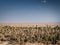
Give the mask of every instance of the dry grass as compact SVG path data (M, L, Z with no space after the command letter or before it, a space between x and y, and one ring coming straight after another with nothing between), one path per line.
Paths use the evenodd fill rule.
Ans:
M1 44L0 45L56 45L54 44L59 45L60 45L60 24L0 24L0 40ZM7 44L6 42L7 40ZM3 43L2 44L2 42L3 42Z

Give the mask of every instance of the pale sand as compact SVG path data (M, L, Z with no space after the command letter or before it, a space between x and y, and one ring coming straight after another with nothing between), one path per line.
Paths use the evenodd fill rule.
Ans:
M8 41L4 41L6 42L1 42L0 45L8 45Z
M46 44L40 43L28 43L24 44L21 45L46 45ZM0 43L0 45L19 45L21 44L9 44L7 40L6 42ZM49 45L54 45L52 44L48 44ZM59 44L54 44L57 45Z
M46 27L48 24L48 26L52 26L53 27L57 25L60 26L60 23L0 23L0 26L5 26L6 25L11 26L22 27L35 27L37 25L39 27Z

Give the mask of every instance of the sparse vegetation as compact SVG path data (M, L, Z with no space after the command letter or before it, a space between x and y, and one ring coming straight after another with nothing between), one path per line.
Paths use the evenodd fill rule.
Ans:
M3 41L1 42L5 41L9 41L10 44L16 43L19 44L24 44L28 42L31 43L43 43L48 45L49 44L56 44L60 45L60 27L57 25L53 27L48 25L45 27L38 27L38 25L37 25L34 27L21 27L9 26L5 25L7 26L0 26L0 41Z

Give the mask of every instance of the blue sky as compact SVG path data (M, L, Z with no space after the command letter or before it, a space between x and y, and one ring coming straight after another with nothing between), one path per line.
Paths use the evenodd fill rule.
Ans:
M53 23L60 22L60 0L0 0L0 23L31 23L29 22L34 23L50 23L55 22Z

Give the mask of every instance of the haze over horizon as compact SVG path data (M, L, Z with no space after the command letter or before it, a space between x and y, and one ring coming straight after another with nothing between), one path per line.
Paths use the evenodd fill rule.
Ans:
M60 0L0 0L0 23L55 23L59 22L60 24Z

